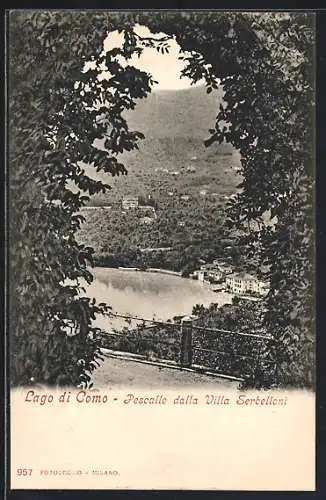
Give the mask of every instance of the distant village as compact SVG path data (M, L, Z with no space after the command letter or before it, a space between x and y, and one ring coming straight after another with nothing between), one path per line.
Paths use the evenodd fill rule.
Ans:
M246 296L259 299L267 295L269 291L270 287L269 283L260 279L255 275L243 271L239 272L235 271L231 265L224 261L217 259L212 262L201 265L199 269L190 274L189 278L196 279L202 283L209 285L213 291L226 291L241 296Z

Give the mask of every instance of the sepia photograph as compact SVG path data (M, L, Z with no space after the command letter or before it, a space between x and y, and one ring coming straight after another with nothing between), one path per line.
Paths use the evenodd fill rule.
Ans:
M121 390L123 407L149 405L157 407L173 392L173 405L214 407L233 404L262 412L291 405L289 391L296 391L313 402L315 390L315 16L313 12L177 11L126 11L12 10L7 15L7 191L8 317L9 385L13 395L21 394L21 408L50 407L55 394L62 394L61 402L69 403L69 394L76 394L76 407L118 401ZM214 485L206 476L199 485ZM213 416L204 425L212 426Z

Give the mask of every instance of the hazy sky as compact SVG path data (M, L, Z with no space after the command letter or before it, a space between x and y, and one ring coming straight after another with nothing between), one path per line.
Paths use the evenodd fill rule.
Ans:
M139 59L136 55L130 59L127 63L141 70L151 73L154 79L160 83L153 87L154 90L177 89L190 88L190 80L184 77L180 79L181 71L184 66L183 61L179 60L179 46L173 39L169 43L169 54L159 54L155 48L145 48ZM123 40L123 35L115 31L110 34L104 43L104 49L109 50L115 47L121 47ZM152 35L148 28L141 26L136 26L135 32L141 36L161 37L165 34L158 34ZM123 62L119 59L121 63Z

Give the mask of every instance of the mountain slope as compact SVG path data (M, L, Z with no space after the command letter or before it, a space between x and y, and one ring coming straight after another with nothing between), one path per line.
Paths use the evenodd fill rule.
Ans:
M123 153L120 158L128 170L128 175L114 179L102 173L94 175L91 169L87 169L90 175L106 182L114 188L109 193L92 197L90 204L100 205L118 201L125 195L142 195L150 193L155 197L164 198L171 187L176 187L178 191L193 194L198 193L201 187L215 193L231 194L240 180L234 169L238 163L238 156L233 154L233 148L227 144L218 145L214 144L207 149L204 145L204 139L210 136L208 130L214 126L219 104L222 99L222 91L217 90L208 95L204 87L194 87L189 89L152 92L146 99L139 100L135 109L125 113L130 129L145 133L145 139L139 142L139 150ZM179 172L178 176L171 177L171 172Z
M203 139L209 135L208 129L214 127L219 104L222 99L222 90L217 90L208 95L204 87L194 87L187 89L172 91L171 90L154 92L145 99L139 100L134 111L129 111L126 115L131 128L140 128L147 138L181 137L199 139Z

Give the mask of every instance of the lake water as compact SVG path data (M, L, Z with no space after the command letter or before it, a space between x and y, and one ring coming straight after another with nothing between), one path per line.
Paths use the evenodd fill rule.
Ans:
M200 304L207 306L212 303L224 304L232 302L232 295L222 292L216 293L211 291L208 286L197 281L172 275L139 271L132 271L107 268L94 268L92 272L95 278L93 283L87 288L87 295L95 298L100 302L105 302L111 306L114 313L148 319L164 320L171 319L175 316L192 314L193 305ZM95 325L105 329L119 328L126 325L125 320L117 319L98 317Z

